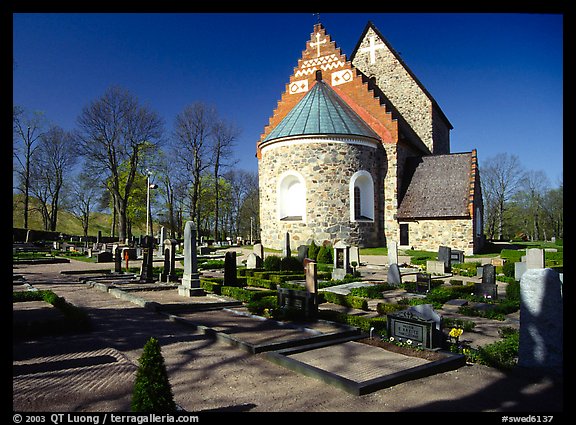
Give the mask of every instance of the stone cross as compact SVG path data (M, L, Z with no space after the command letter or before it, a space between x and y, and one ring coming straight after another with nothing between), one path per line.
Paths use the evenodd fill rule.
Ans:
M320 45L323 44L327 43L327 39L326 38L321 41L320 40L320 33L316 33L315 36L316 40L315 44L314 42L310 42L310 46L312 47L316 47L317 49L317 57L320 57Z
M359 51L362 52L369 52L370 54L370 63L373 64L375 63L375 51L379 49L384 49L385 45L382 43L376 44L375 39L376 41L376 36L372 34L369 38L369 47L360 48Z

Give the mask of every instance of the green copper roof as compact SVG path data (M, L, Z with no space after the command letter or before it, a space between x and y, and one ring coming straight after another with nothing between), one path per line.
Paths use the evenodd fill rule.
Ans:
M270 133L262 142L285 137L305 135L332 135L363 136L378 139L380 138L341 97L324 81L320 80L311 89Z

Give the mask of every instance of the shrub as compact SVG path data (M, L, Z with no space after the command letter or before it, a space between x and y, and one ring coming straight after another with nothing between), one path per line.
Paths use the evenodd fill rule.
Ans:
M506 288L506 299L508 300L520 302L520 282L515 280L513 282L509 282Z
M140 359L135 381L131 404L131 408L133 412L175 412L176 408L163 357L161 353L161 348L157 339L152 336L145 345Z
M376 284L368 286L353 288L350 289L350 295L361 297L369 298L373 299L382 298L382 292L393 289L395 287L386 283L384 284Z
M268 271L279 271L281 266L281 257L276 255L269 255L265 257L263 264L264 269Z
M380 302L376 304L376 309L379 315L384 315L398 311L404 310L407 308L406 305L394 303L390 303Z
M349 307L364 310L368 310L368 305L367 300L361 297L357 297L352 295L345 295L339 294L332 292L326 291L320 292L320 296L324 301Z
M281 258L280 265L280 270L283 271L297 271L302 272L303 270L303 264L301 263L297 257L288 256L286 257Z
M308 249L308 253L307 257L312 260L316 261L317 257L320 247L318 247L314 241L312 241L309 246Z
M333 252L331 245L327 244L328 245L322 245L319 250L317 256L317 261L318 263L327 264L332 264L333 262Z
M515 366L519 348L519 331L508 331L501 333L504 339L479 348L478 353L479 355L478 362L489 366L501 369L510 369Z
M515 263L511 261L506 261L503 266L502 269L503 274L507 277L514 277L515 275Z
M248 310L253 314L259 315L263 315L268 311L269 315L273 316L275 315L275 311L278 307L277 296L270 295L261 298L250 301L247 305Z

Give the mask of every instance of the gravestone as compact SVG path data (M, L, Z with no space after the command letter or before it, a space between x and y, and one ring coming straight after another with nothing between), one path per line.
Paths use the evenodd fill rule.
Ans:
M487 264L483 266L481 282L474 284L474 293L475 295L490 299L498 299L497 291L496 276L495 267L491 264Z
M456 263L464 263L464 252L465 251L452 249L451 252L451 264Z
M177 240L175 239L167 239L163 241L164 253L164 265L162 273L160 275L160 281L165 282L174 282L178 280L176 274L175 263L175 259Z
M445 263L442 261L431 260L427 260L426 263L426 271L431 274L444 275L445 271Z
M304 263L304 259L307 258L308 250L308 246L306 245L299 245L297 249L298 252L297 257L299 261L303 264Z
M247 257L246 264L246 268L249 269L258 269L262 267L262 261L260 257L253 253L250 253Z
M561 370L563 366L563 307L562 284L557 272L549 268L529 269L524 273L520 282L520 326L518 364L521 367Z
M398 253L397 242L393 241L389 241L387 244L388 252L388 263L389 265L394 264L398 264Z
M543 249L535 248L528 248L526 251L526 269L541 269L545 267L545 252Z
M122 258L123 260L122 253L123 247L119 245L116 245L114 251L115 273L122 273Z
M351 246L353 247L350 247L350 265L351 263L351 266L354 261L356 263L355 267L360 266L360 258L359 247L355 246Z
M195 223L187 220L184 231L184 272L181 284L178 288L179 295L189 296L195 296L204 295L204 291L200 287L200 282L198 270L196 246L197 233Z
M143 257L140 274L140 281L150 283L155 281L153 275L153 244L154 240L152 236L145 236L143 241L144 245L143 250Z
M449 272L451 269L451 248L449 247L444 246L440 246L438 250L438 261L442 261L444 264L444 272Z
M264 248L262 244L260 243L255 243L253 247L253 253L260 258L261 261L265 260L264 259Z
M114 260L113 257L112 253L107 251L103 251L96 254L96 262L99 263L111 262Z
M237 280L237 268L236 251L227 251L225 255L224 272L224 286L236 286Z
M277 292L277 300L279 308L283 310L290 310L295 317L307 320L316 319L318 312L318 294L317 271L317 263L309 258L303 260L305 273L305 290L299 290L288 288L278 287Z
M102 232L100 229L97 234L96 244L100 244L102 237Z
M282 255L284 257L289 257L291 256L290 239L290 235L287 231L285 235L285 240L283 248Z
M444 339L442 331L442 317L433 309L431 304L420 304L422 305L413 306L405 310L387 314L387 334L392 337L403 342L409 341L415 346L420 346L431 349L441 347Z
M165 255L164 254L164 242L166 239L166 230L164 226L163 225L160 229L159 241L158 254L161 256Z
M346 245L343 241L339 241L333 246L334 252L334 259L332 275L332 280L340 280L344 279L345 275L352 273L350 265L349 258L350 246Z
M515 280L520 281L522 276L526 272L527 268L527 264L524 262L515 262L514 265L515 267L514 272L514 276Z
M395 263L391 263L389 267L387 274L387 283L391 285L397 286L401 284L402 283L400 271L398 265Z

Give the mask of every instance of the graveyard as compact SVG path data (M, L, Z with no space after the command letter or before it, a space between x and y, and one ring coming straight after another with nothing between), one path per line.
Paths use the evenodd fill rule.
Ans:
M441 246L437 252L401 252L393 242L379 255L362 254L360 249L345 244L301 245L292 253L289 233L282 252L266 249L260 243L244 246L198 246L193 224L186 224L184 240L144 238L129 244L73 242L42 244L14 244L14 344L75 334L88 339L97 325L69 327L67 321L79 322L83 308L67 300L65 285L48 285L56 296L43 288L48 282L34 283L34 276L18 271L28 267L58 270L58 278L93 293L136 306L154 314L158 321L168 320L194 333L296 374L357 398L392 390L399 386L445 376L477 365L504 374L545 376L560 393L563 373L562 340L562 291L563 269L562 250L552 248L502 249L503 255L465 258L462 252ZM51 324L46 315L55 314L62 305L72 306ZM26 371L26 363L16 360L16 368ZM562 403L561 396L549 409L556 410ZM22 379L34 377L22 372Z

